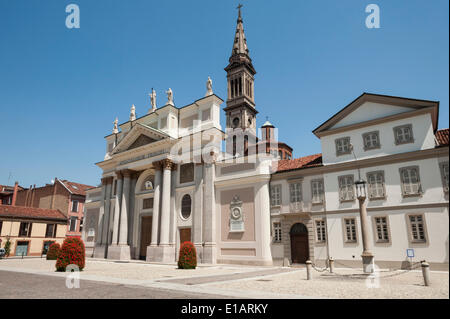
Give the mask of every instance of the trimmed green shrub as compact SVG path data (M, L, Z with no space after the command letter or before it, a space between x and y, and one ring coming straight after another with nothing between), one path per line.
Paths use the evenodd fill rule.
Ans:
M5 243L4 250L5 248L5 256L8 257L10 256L11 244L10 238L8 236L7 239Z
M58 257L60 253L61 249L61 247L59 243L54 243L50 245L47 252L46 257L47 260L57 260Z
M61 250L58 256L56 264L56 270L64 272L67 266L73 264L78 266L80 271L85 267L85 246L82 240L78 237L69 237L64 240L62 245Z
M192 242L185 242L181 244L179 255L178 264L178 268L181 269L195 269L197 265L197 262L196 249Z

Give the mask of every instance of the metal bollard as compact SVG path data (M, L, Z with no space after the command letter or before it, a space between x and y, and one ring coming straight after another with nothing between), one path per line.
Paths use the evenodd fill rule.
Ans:
M307 260L306 263L307 276L307 280L312 280L312 262L309 260Z
M431 282L430 277L430 272L429 265L425 260L421 262L422 272L424 280L424 285L426 286L430 286Z
M329 261L330 273L334 273L334 260L331 256L329 259Z

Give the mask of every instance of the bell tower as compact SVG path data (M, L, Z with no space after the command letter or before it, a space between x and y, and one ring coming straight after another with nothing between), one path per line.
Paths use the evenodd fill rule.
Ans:
M255 107L254 96L254 76L256 72L254 68L250 57L243 26L243 20L241 14L241 9L242 5L237 6L238 14L237 24L232 51L228 66L224 69L227 73L228 93L226 104L227 106L223 109L226 113L226 129L234 129L239 128L244 131L250 129L256 132L256 114L258 113Z

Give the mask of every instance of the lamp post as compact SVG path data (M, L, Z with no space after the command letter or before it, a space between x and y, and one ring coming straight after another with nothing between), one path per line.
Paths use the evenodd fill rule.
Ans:
M369 229L367 213L366 206L366 181L360 179L355 182L357 196L359 203L359 207L361 226L361 230L363 245L363 252L361 256L363 263L363 271L366 273L374 273L374 256L370 250L368 229Z

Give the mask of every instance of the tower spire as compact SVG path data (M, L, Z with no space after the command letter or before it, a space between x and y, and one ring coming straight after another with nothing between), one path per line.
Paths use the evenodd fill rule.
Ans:
M229 65L227 68L231 67L234 64L246 64L255 74L256 72L252 65L252 61L249 55L249 50L247 46L247 42L244 30L241 9L244 6L240 3L237 8L238 10L238 14L237 23L231 55L229 59Z

